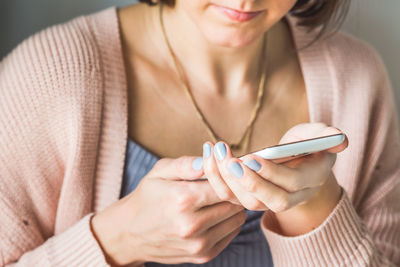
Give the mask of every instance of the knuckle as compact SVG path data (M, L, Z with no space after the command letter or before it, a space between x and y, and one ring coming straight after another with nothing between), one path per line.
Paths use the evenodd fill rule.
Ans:
M192 256L201 255L207 248L207 243L205 239L195 239L190 246L190 253Z
M207 200L207 194L197 183L191 182L185 182L187 186L186 187L186 191L185 189L186 194L190 196L190 203L192 207L197 207L199 206Z
M288 182L287 190L291 192L295 192L301 190L303 186L302 183L302 179L300 175L293 175L290 179L289 184Z
M230 201L234 199L234 197L233 193L228 190L221 190L223 191L219 192L218 193L219 198L223 201Z
M247 201L249 202L245 205L246 209L251 210L261 210L263 207L262 203L260 201L253 199L255 200Z
M176 159L176 168L179 173L185 172L187 170L188 162L190 161L190 157L188 156L182 156Z
M288 209L290 205L289 200L289 195L286 193L281 193L276 199L274 202L272 210L275 212L280 212L284 211Z
M262 171L262 175L266 176L267 177L275 175L276 171L275 166L267 161L268 162L265 162L261 171Z
M244 185L245 189L249 192L256 192L256 191L258 187L258 183L256 179L247 179L244 183Z
M182 194L176 197L176 203L178 211L182 211L180 212L186 211L192 207L193 199L193 197L187 194Z
M185 224L187 225L182 225L180 228L178 236L183 239L187 239L193 236L196 232L196 227L190 224Z

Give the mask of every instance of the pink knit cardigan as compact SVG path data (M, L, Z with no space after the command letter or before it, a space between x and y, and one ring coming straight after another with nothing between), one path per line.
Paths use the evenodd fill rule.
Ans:
M80 17L66 23L48 28L27 39L0 62L0 265L57 266L108 266L104 256L90 229L89 221L92 215L119 199L127 138L127 88L116 8L109 8L91 15ZM306 49L301 49L298 53L306 85L311 122L321 122L338 127L348 135L350 145L347 150L339 154L333 170L345 193L337 206L323 224L313 231L301 236L285 237L268 230L269 213L265 213L261 226L270 246L275 266L375 266L400 265L400 141L391 87L382 61L367 44L339 32L331 38L321 41ZM295 24L295 18L288 17L297 48L304 47L314 36Z

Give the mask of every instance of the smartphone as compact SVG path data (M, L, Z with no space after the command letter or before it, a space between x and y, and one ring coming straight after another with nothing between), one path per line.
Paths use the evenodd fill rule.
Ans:
M271 160L275 163L281 163L285 162L304 156L314 153L332 148L339 145L345 141L345 134L335 134L331 135L325 136L293 142L277 145L265 148L258 151L249 153L250 154L254 154L263 158ZM192 181L199 181L207 179L204 175L199 179ZM244 155L237 158L243 159Z
M261 157L265 159L271 160L276 163L280 163L317 152L329 149L339 145L345 140L345 134L333 134L335 135L330 135L288 143L273 146L265 148L255 152L250 153ZM240 159L245 155L239 157Z

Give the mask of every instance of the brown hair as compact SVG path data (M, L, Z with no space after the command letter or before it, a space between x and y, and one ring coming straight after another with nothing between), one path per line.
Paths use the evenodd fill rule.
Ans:
M340 27L346 16L350 5L350 0L297 0L297 2L289 13L295 17L300 18L298 25L307 27L310 31L315 29L320 28L317 36L315 41L323 35L328 32L334 33ZM152 5L157 5L157 1L162 1L166 4L170 6L174 6L176 0L156 0L156 2L152 2L155 0L139 0L139 2L143 2Z

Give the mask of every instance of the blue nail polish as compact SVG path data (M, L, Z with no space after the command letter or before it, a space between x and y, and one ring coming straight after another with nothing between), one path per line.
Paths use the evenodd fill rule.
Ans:
M214 153L218 160L220 160L220 161L224 159L226 155L226 148L224 144L225 143L219 142L215 145L214 149Z
M261 164L255 160L253 159L246 161L243 163L248 167L254 171L258 172L261 168Z
M206 144L203 144L203 154L205 158L206 158L210 157L211 153L211 147L208 143L204 143Z
M240 178L243 176L243 170L240 164L236 162L232 162L228 164L227 168L231 174L233 174L235 177Z
M203 166L203 158L201 157L196 158L192 163L192 166L194 170L200 170Z

